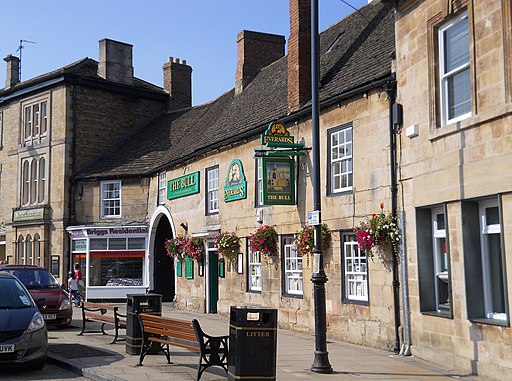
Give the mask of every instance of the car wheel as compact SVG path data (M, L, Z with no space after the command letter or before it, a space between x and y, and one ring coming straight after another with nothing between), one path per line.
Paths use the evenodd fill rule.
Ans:
M46 358L39 360L34 362L29 365L29 368L33 370L39 370L41 369L45 366L46 362Z

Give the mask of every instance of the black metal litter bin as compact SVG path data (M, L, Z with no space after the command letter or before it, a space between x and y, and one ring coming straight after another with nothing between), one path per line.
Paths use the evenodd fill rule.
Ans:
M126 341L126 352L135 355L140 355L142 344L142 332L138 318L136 313L149 313L161 316L162 306L162 294L151 294L127 294Z
M277 310L268 308L239 307L231 306L230 311L230 318L228 368L228 379L231 380L276 380L276 373L277 333Z

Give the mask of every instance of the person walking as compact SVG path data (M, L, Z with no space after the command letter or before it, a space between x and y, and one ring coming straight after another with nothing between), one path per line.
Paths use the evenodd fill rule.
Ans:
M77 300L78 288L78 280L76 276L74 271L69 271L68 276L69 274L68 283L68 290L71 304L73 301Z
M75 263L74 268L75 275L77 279L78 283L78 293L81 294L83 293L84 285L83 279L83 275L79 263Z

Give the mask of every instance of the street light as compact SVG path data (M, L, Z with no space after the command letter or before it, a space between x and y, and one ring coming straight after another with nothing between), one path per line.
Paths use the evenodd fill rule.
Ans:
M329 362L327 349L326 336L326 312L325 285L327 278L324 269L323 256L321 240L321 208L320 167L319 136L319 56L318 50L319 46L318 15L318 0L311 0L311 63L312 107L312 132L313 178L314 210L319 216L315 230L315 244L313 262L313 273L311 279L313 284L314 298L315 332L315 355L313 364L311 370L318 373L332 373L333 370Z

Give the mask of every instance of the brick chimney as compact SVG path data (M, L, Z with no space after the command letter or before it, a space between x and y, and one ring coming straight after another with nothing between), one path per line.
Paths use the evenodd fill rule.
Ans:
M284 36L277 35L244 30L237 35L238 58L235 82L235 93L240 94L243 90L254 78L260 70L280 58L284 56L285 50L285 40Z
M167 62L163 65L164 89L171 96L171 108L174 109L188 108L192 106L192 81L191 79L192 67L186 64L186 60L181 60L178 58L169 57Z
M108 39L103 39L99 41L99 56L98 75L103 78L110 81L131 85L133 84L132 45Z
M10 54L3 59L7 63L6 68L6 77L5 88L7 89L12 87L19 83L19 58Z
M288 43L288 107L291 112L298 110L303 105L311 99L311 4L310 0L290 0L290 35Z

